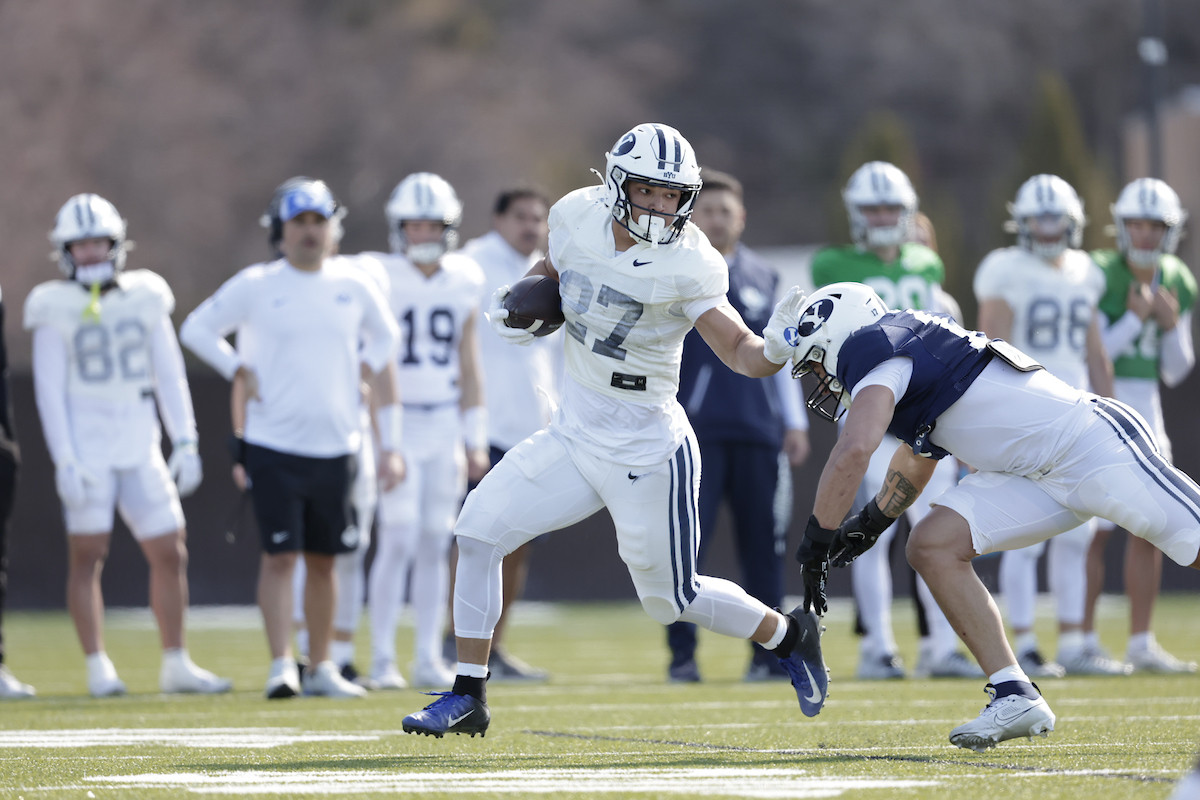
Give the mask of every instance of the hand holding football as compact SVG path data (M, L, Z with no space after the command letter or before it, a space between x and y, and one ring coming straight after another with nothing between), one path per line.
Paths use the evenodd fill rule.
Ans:
M503 306L509 313L504 322L508 327L523 329L537 337L548 335L561 327L565 320L561 307L561 300L558 281L547 276L533 275L520 280L513 285L503 301Z

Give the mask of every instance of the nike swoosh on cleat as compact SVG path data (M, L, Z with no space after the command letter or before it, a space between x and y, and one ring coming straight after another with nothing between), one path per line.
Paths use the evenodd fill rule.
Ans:
M817 688L815 680L806 663L801 660L801 665L805 671L812 693L805 699L814 704L820 703L822 699L822 692Z
M459 717L450 719L448 727L452 727L456 725L468 717L469 717L472 712L470 710Z

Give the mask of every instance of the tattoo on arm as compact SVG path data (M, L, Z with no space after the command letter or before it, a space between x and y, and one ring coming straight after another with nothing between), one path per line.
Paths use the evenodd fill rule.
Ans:
M876 502L882 512L888 517L897 518L906 511L919 495L921 490L917 487L900 472L896 470L889 470L886 477L884 484L876 498Z

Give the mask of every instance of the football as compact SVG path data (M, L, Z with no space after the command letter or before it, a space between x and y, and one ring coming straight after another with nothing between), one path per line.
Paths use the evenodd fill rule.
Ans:
M565 320L561 307L558 280L545 276L535 275L523 278L514 284L503 302L503 307L510 312L504 323L509 327L523 329L538 337L548 335L562 326Z

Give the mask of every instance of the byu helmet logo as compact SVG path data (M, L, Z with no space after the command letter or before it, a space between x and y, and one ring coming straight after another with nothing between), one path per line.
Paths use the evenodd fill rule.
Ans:
M629 153L633 148L636 142L636 138L633 132L629 132L619 141L612 151L614 155L620 156Z
M808 307L801 316L799 322L799 334L803 337L810 336L822 327L832 313L834 304L830 298L822 298L821 300Z

